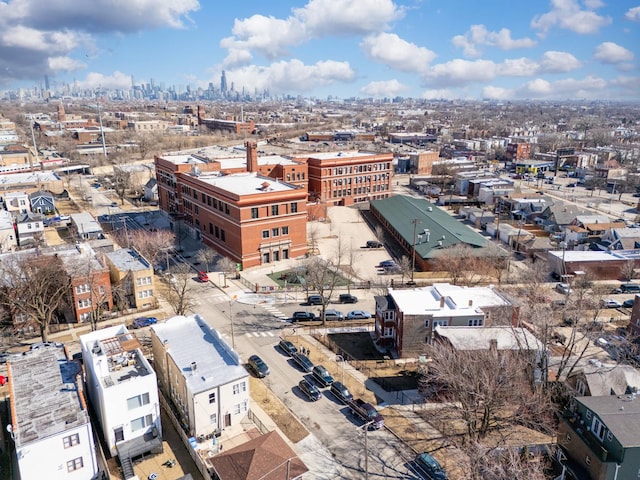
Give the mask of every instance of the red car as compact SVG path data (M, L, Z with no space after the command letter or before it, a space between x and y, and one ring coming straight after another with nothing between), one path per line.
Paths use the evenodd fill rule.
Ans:
M198 274L198 277L201 282L208 282L209 280L208 274L206 272L202 271L201 270Z

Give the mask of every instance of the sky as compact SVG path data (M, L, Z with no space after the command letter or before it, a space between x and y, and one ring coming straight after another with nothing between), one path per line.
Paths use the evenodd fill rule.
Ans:
M305 1L261 0L218 1L203 0L0 0L0 91L43 84L45 74L53 86L74 82L83 88L131 88L132 76L136 84L152 82L169 87L220 85L220 73L225 70L228 84L236 89L320 98L387 98L396 96L433 99L560 100L587 99L640 101L640 0L309 0Z

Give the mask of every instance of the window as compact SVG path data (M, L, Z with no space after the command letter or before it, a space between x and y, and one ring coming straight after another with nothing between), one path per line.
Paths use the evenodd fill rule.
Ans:
M581 396L585 394L586 390L586 386L585 381L584 383L582 379L577 380L576 389Z
M278 205L272 205L271 208L271 215L274 216L278 215Z
M78 301L78 308L89 308L91 305L90 299L82 299Z
M596 417L593 418L592 427L592 433L601 441L603 441L605 435L606 429L605 425Z
M251 210L251 218L254 219L258 218L259 216L259 211L257 207L252 207Z
M262 233L262 238L269 238L269 231L267 230L263 230Z
M233 387L233 394L235 395L240 393L241 391L244 392L246 391L246 383L244 382L239 382L241 383L234 384Z
M241 413L242 404L236 404L235 406L234 404L233 411L234 409L233 413L236 414L236 415Z
M210 415L210 423L216 425L217 425L217 415L218 414L214 413Z
M477 326L482 326L483 322L483 320L481 319L470 319L468 322L468 326L474 327Z
M394 336L393 335L393 327L385 327L384 330L383 336L388 337Z
M287 249L283 249L282 252L282 256L283 260L289 259L289 250Z
M85 284L81 285L75 286L76 294L80 294L89 292L89 286L88 284Z
M150 414L143 417L138 418L131 421L131 429L132 431L136 431L144 428L152 424L152 415Z
M209 404L215 403L216 399L216 393L214 392L212 393L210 393L208 397L209 399Z
M221 229L220 231L220 235L221 241L225 242L226 240L225 230Z
M116 444L118 442L124 441L124 432L122 427L116 427L114 430L114 434Z
M428 320L425 320L425 328L428 328L430 323L430 320L426 319Z
M68 472L72 472L80 469L83 468L83 461L82 457L78 457L78 458L71 460L67 462L67 470Z
M146 405L150 403L149 393L143 393L143 394L132 397L127 400L128 409L130 410Z
M153 290L143 290L139 292L138 293L138 298L142 299L144 298L148 298L153 296Z
M279 228L273 228L272 231L272 236L275 237L279 236Z
M65 449L79 444L79 434L74 434L63 438L63 444Z
M285 226L281 228L281 231L282 235L287 235L289 234L289 230L288 226Z
M291 213L297 213L298 209L298 207L297 203L291 203Z
M592 412L589 410L586 411L586 416L587 420L590 420L592 417Z
M607 439L609 442L613 441L613 436L611 431L608 431L607 434Z
M433 329L436 330L434 329L438 326L446 326L448 325L448 321L446 320L434 320L433 323Z

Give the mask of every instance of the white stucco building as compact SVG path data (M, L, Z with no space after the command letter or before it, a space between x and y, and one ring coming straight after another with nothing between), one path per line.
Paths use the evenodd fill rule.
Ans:
M185 317L178 316L151 327L152 345L159 382L163 390L171 399L178 409L183 424L187 426L190 434L195 437L208 437L225 429L240 426L240 422L247 414L249 406L249 382L248 373L242 365L239 356L226 342L217 331L208 326L199 315Z

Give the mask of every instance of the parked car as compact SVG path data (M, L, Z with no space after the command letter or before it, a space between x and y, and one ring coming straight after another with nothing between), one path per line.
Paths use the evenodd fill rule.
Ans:
M353 396L350 392L347 387L340 382L335 381L331 384L330 389L331 393L340 401L345 404L347 404L353 400Z
M366 242L366 248L382 248L383 246L383 244L381 242L373 240L371 240Z
M614 293L640 293L640 284L630 283L623 283L618 288L614 290Z
M343 320L345 315L341 312L333 309L328 309L326 310L325 311L325 319L328 320Z
M30 346L30 350L36 350L41 348L54 347L60 348L64 346L63 343L46 341L47 342L39 342L35 343Z
M621 303L615 300L611 299L603 299L602 302L602 306L606 308L618 308L623 307Z
M198 279L202 282L208 282L209 280L208 274L207 273L203 271L199 271L198 274Z
M381 268L396 267L397 265L395 261L391 260L384 260L379 263L378 267Z
M436 480L447 480L447 476L446 473L439 463L429 454L425 452L417 455L414 462L417 468L422 474L426 475L429 479Z
M314 365L307 356L301 353L295 353L292 357L293 361L305 372L310 374L313 369Z
M340 294L338 299L339 303L357 303L359 299L355 296L351 294Z
M301 311L298 311L294 312L291 318L292 323L293 322L306 321L311 321L316 320L316 316L313 312Z
M317 387L307 380L304 379L299 382L298 386L301 391L312 401L316 401L320 399L322 395Z
M371 318L371 315L367 312L365 312L361 310L353 310L348 313L346 317L347 320L360 319L367 319Z
M334 381L333 377L324 366L320 365L315 365L312 370L312 374L316 380L321 386L326 387L331 385Z
M563 294L567 294L571 293L572 290L569 284L565 283L559 283L557 284L556 285L556 291Z
M322 305L323 303L323 299L321 295L310 295L309 297L308 295L307 303L310 305Z
M255 373L257 377L262 378L266 377L270 372L268 365L257 355L251 355L248 360L248 365L251 370Z
M630 299L626 300L625 300L622 304L623 307L628 308L633 308L635 300L635 298Z
M134 320L132 324L133 328L141 328L157 324L157 318L155 317L139 317Z
M298 352L297 348L292 342L282 339L278 344L281 350L286 354L291 357L292 357Z

